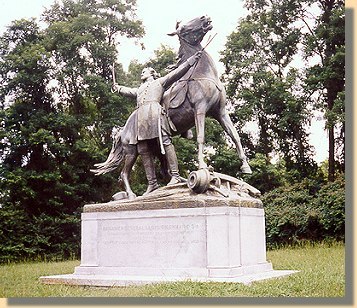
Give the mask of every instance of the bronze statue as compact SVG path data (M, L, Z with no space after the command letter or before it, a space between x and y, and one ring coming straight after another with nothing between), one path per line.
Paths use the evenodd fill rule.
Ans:
M132 128L130 144L134 145L137 144L138 153L141 155L145 171L149 185L145 194L148 194L159 187L155 173L154 158L147 141L153 139L158 139L161 151L166 157L168 164L171 179L168 185L173 185L179 183L180 179L176 154L171 139L172 132L176 131L175 125L173 124L160 104L164 91L168 89L171 85L186 73L190 67L196 63L201 56L201 52L197 52L177 68L161 78L154 69L149 67L143 69L141 75L142 85L138 88L132 88L121 86L114 84L114 89L120 94L129 97L135 98L137 102L137 108L132 115L133 121L137 123Z
M198 147L198 165L199 169L207 168L203 155L204 135L204 125L206 115L212 117L218 121L226 132L232 139L236 147L238 155L242 162L241 171L245 173L252 173L248 163L241 144L239 136L226 110L226 97L225 90L220 80L213 60L200 44L206 33L212 29L210 17L203 16L192 20L185 25L176 24L176 31L168 35L177 35L180 41L179 58L176 68L183 74L167 91L163 93L164 86L154 97L155 102L162 94L161 106L157 102L153 108L149 101L144 109L160 115L156 117L153 130L148 130L149 136L140 136L141 130L140 125L147 125L147 121L143 124L138 125L140 112L134 112L128 119L125 125L115 136L112 149L106 162L96 165L97 169L92 171L98 174L106 173L118 167L124 157L124 165L121 175L127 194L130 199L136 197L129 186L129 175L139 153L152 157L152 153L156 153L162 160L158 147L154 145L149 149L153 152L140 149L141 145L136 140L142 140L147 137L162 138L160 144L167 153L175 153L172 144L165 148L166 138L171 134L183 134L194 126L196 126ZM141 102L141 91L145 91L145 82L139 89L135 90L138 103ZM170 167L173 177L177 179L176 167L173 163ZM201 56L200 60L195 62L192 66L186 63L196 58L197 53ZM119 86L120 93L131 95L130 90ZM157 187L149 178L149 191L151 190L150 181L153 187ZM143 77L150 72L145 71ZM146 100L151 100L151 94ZM170 159L170 154L165 156ZM180 71L184 67L186 71ZM159 130L160 124L163 129Z

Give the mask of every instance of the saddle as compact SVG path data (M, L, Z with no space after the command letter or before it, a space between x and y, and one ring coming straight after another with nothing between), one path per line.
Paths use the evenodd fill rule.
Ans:
M170 89L169 94L168 106L164 106L167 111L170 107L170 109L174 109L177 108L182 105L186 98L188 93L189 87L189 82L191 81L208 80L214 83L216 87L219 91L222 91L221 87L220 87L214 79L208 78L189 78L191 79L179 80L174 83Z
M185 100L187 95L188 89L188 80L179 80L174 83L170 89L169 96L169 106L165 106L167 111L168 108L172 108L174 109L179 107Z

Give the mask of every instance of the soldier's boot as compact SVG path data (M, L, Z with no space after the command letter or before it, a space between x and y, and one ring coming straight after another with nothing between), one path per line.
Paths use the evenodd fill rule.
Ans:
M144 196L150 193L159 188L157 181L155 169L154 159L151 153L142 153L141 155L143 164L148 182L148 186L146 192L142 195Z
M165 154L170 172L171 176L171 179L167 185L168 186L174 185L180 183L181 183L180 175L179 174L178 163L176 153L173 144L167 144L169 145L164 145L165 149Z

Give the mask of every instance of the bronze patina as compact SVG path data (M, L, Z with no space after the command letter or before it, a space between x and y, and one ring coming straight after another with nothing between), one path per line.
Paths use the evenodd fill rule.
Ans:
M239 136L232 122L226 109L226 95L224 87L220 80L213 60L203 47L201 43L206 33L212 29L211 19L207 15L194 19L184 25L176 24L176 30L168 35L177 35L180 41L179 60L173 71L164 77L155 77L155 72L148 68L143 70L142 77L143 83L139 88L133 89L120 86L114 86L119 93L136 98L138 108L128 119L124 127L117 132L111 152L105 162L96 165L95 173L102 174L116 169L124 158L124 164L121 175L127 195L131 200L135 195L130 188L129 179L131 170L139 153L143 156L144 165L149 184L147 192L151 192L157 188L156 178L152 158L155 154L159 159L164 167L168 160L168 168L173 179L179 180L176 156L170 137L174 135L183 135L193 127L196 126L198 149L198 169L206 169L207 165L204 160L203 150L205 133L205 117L209 116L217 120L235 144L238 156L242 160L241 173L252 173L242 147ZM170 184L176 182L171 180Z

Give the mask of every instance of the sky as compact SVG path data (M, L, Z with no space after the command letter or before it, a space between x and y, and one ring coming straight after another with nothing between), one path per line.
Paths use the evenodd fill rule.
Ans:
M212 19L213 30L209 31L212 36L217 33L215 37L206 49L210 54L215 62L219 73L223 73L224 69L223 64L219 62L220 56L219 52L223 50L228 35L234 31L240 19L246 15L246 11L241 0L137 0L137 17L142 20L146 33L144 37L140 40L145 46L145 50L142 50L140 45L133 39L119 38L117 42L118 44L118 62L122 63L126 70L131 60L138 59L142 64L154 56L154 51L159 48L161 44L167 45L177 51L179 46L177 37L166 35L175 30L176 21L181 21L184 23L198 16L207 15ZM49 8L56 0L0 0L0 32L1 34L12 21L17 19L34 17L38 19L45 8ZM312 144L315 148L316 154L315 158L318 163L327 158L327 133L323 128L324 123L320 120L314 120L310 128L311 134L310 139ZM204 46L209 37L207 34L202 44Z
M145 50L142 50L140 45L133 39L119 38L117 42L119 55L118 61L122 63L126 70L131 60L136 59L141 62L145 62L154 56L154 50L158 49L161 44L167 45L177 51L179 46L177 37L168 36L167 34L175 30L176 21L182 21L183 23L199 16L206 15L212 18L213 29L210 33L211 35L218 34L209 45L207 50L212 56L218 67L219 72L223 73L223 64L219 62L220 57L219 52L223 50L226 38L236 27L240 18L244 16L245 11L242 0L224 0L224 6L221 1L213 0L137 0L137 17L142 20L146 31L145 37L140 41L144 43ZM0 32L3 32L6 26L16 19L34 17L38 18L45 8L48 8L56 1L52 0L0 0ZM206 41L210 35L206 35Z
M224 6L221 1L211 0L138 0L138 9L137 14L144 22L146 33L144 40L146 50L142 51L138 48L135 54L140 53L147 59L153 56L153 51L158 48L161 44L168 45L177 51L179 46L177 36L170 37L166 34L175 31L176 20L184 23L199 16L205 15L209 16L212 20L213 29L206 36L202 45L212 35L217 34L207 48L207 50L213 58L221 74L223 71L223 64L219 62L220 57L219 52L223 50L227 37L237 26L239 18L243 17L245 12L242 1L238 0L224 0ZM130 48L127 50L119 50L119 56L125 59L129 59L132 54Z

